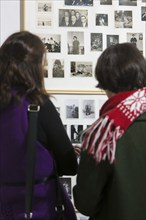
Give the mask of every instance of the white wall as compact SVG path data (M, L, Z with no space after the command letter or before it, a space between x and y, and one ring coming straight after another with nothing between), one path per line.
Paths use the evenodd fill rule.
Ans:
M20 30L20 0L0 0L0 44L2 44L5 39L12 33Z

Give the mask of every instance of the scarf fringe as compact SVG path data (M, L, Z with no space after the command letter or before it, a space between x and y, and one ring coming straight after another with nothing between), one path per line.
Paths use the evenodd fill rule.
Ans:
M102 161L100 160L105 160L107 157L111 164L112 163L115 161L116 143L119 138L121 137L124 132L120 128L120 126L116 127L115 128L114 121L115 120L109 120L108 116L104 117L106 118L101 118L98 122L94 123L92 127L88 130L87 134L86 145L84 145L85 141L82 146L82 148L86 149L88 152L88 153L94 155L95 159L98 163ZM100 136L100 141L98 145L98 140ZM93 138L93 142L92 140Z

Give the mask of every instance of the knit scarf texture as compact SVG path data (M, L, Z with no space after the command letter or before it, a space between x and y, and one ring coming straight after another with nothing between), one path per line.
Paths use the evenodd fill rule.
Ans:
M116 145L118 140L119 140L130 125L142 114L146 111L146 88L142 88L137 90L125 92L121 92L110 97L103 105L100 111L100 116L98 120L97 120L87 129L83 139L82 146L82 150L86 149L88 153L93 155L95 159L98 163L102 160L108 159L111 164L115 162Z

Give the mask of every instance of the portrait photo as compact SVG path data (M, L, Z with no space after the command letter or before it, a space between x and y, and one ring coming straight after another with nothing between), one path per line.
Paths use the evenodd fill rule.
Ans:
M79 54L82 55L84 54L84 32L76 32L71 31L67 32L67 40L68 54L79 55Z

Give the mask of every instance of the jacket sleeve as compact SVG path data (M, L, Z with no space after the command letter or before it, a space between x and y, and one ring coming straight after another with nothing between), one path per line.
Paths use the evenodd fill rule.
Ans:
M84 150L81 154L80 161L77 173L77 180L76 184L73 189L73 193L75 206L79 212L83 214L91 217L95 216L99 212L102 205L102 199L104 196L104 189L107 183L107 180L110 174L110 166L108 162L107 161L103 161L98 164L96 162L92 155L86 154L88 153Z
M38 127L39 127L38 132L38 139L49 151L50 149L53 154L56 162L58 174L61 176L62 175L75 175L77 171L77 160L74 149L65 129L58 112L53 104L50 100L47 100L47 101L41 108L39 115L38 122L39 122Z

